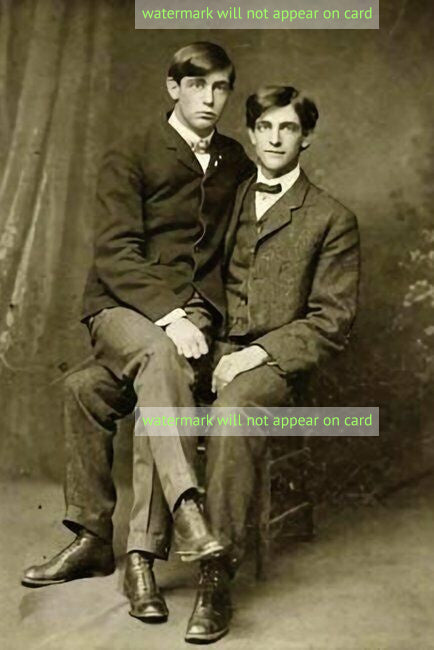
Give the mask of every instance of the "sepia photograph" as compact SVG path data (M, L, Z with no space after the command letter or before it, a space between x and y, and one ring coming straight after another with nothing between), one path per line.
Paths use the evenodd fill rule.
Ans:
M380 0L380 28L201 29L135 29L135 0L0 0L0 395L2 647L12 650L176 650L197 645L244 650L434 650L434 191L434 80L433 7L430 0ZM249 426L236 431L242 414Z

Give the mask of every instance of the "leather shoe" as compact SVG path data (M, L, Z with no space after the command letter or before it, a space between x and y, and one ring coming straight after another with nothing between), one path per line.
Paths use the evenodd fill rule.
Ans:
M188 623L185 638L186 643L203 644L214 642L221 638L228 632L231 615L230 578L222 559L205 560L201 565L201 572L199 586L193 611Z
M115 562L111 544L84 529L82 529L73 542L46 563L29 567L22 577L21 584L28 587L39 587L66 582L76 579L109 575L115 570Z
M223 547L211 534L206 523L205 519L199 506L193 499L183 501L174 513L174 537L177 548L177 552L185 562L191 562L212 557L217 557L222 553Z
M124 582L124 590L130 601L131 609L129 614L145 622L154 623L158 623L167 621L168 615L168 609L165 601L157 586L151 564L140 552L135 551L128 554Z

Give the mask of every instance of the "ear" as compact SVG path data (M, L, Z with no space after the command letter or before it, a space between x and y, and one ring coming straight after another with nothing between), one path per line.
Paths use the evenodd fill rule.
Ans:
M251 142L253 146L256 146L257 141L255 133L251 128L248 128L248 135Z
M179 98L180 87L178 83L171 77L166 78L166 84L167 90L172 100L177 101Z
M309 132L307 135L303 136L300 147L302 151L306 150L312 143L312 142L314 138L313 132Z

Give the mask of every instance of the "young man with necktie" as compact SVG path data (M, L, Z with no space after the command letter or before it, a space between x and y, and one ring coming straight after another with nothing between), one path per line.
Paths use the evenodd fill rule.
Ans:
M318 118L318 112L314 103L291 86L265 86L247 99L246 110L248 132L258 159L258 171L239 187L226 242L226 289L228 316L223 334L216 344L215 355L219 360L213 375L213 389L217 394L215 407L266 407L289 406L293 403L297 380L329 356L343 349L347 341L356 310L359 270L359 241L356 217L328 194L311 183L299 165L300 153L308 146ZM221 426L216 425L207 439L206 512L212 533L225 549L222 558L203 560L197 598L187 629L186 640L194 644L216 641L228 631L231 612L230 582L243 556L247 510L253 493L256 461L264 454L266 437L232 436Z
M143 132L112 148L103 160L98 183L95 250L94 262L85 291L83 320L89 327L96 360L95 364L66 378L65 404L66 475L65 490L67 509L63 523L77 535L72 544L44 564L28 568L21 582L27 586L42 586L84 577L110 574L115 568L112 546L112 516L116 501L111 471L116 421L133 411L135 405L171 408L194 406L193 392L194 372L190 362L208 353L207 331L224 320L225 299L221 270L222 248L238 184L250 174L252 165L240 144L215 129L235 82L234 66L223 49L213 43L199 42L182 48L174 55L167 77L167 89L175 105L169 117L155 118ZM197 442L191 437L153 435L134 438L133 461L134 502L130 518L125 586L131 605L131 614L147 622L166 621L168 614L167 605L154 580L153 559L167 559L173 520L178 549L184 559L192 561L216 554L222 549L210 533L199 506L196 477L192 466Z

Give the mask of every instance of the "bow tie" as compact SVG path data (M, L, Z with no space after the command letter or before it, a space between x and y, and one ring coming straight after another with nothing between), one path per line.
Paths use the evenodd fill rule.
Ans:
M281 184L277 184L271 185L265 183L259 182L258 182L254 184L253 183L252 190L272 194L277 194L281 192L282 188Z
M206 140L202 139L201 139L196 142L197 143L192 143L191 147L193 152L199 154L204 154L209 152L210 142Z

